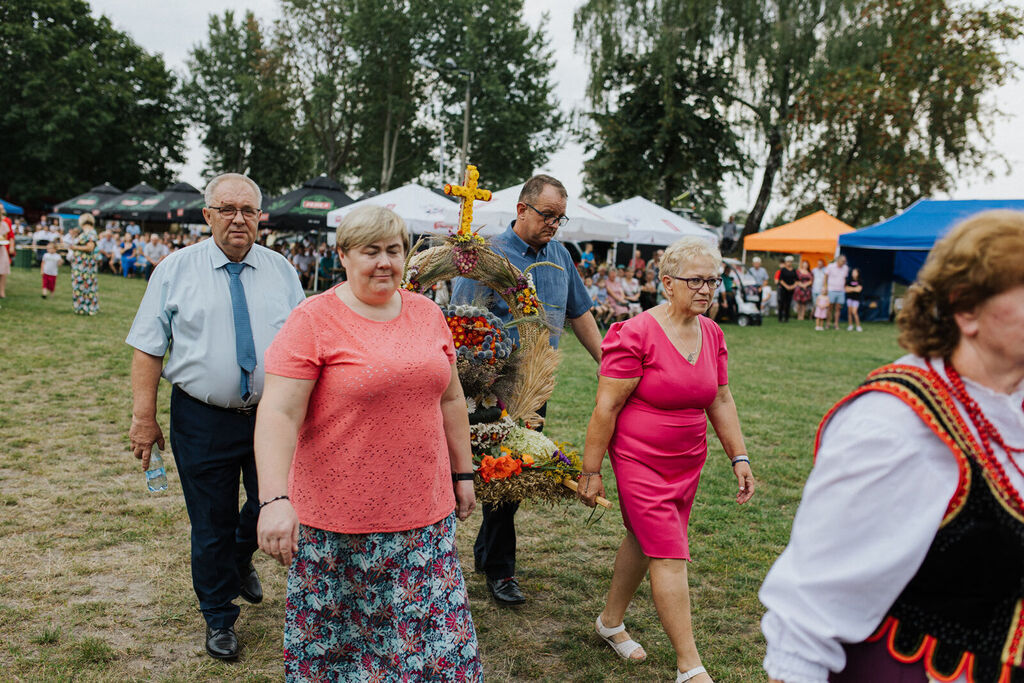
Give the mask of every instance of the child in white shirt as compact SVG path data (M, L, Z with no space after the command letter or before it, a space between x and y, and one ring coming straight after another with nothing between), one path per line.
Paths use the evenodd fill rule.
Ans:
M42 298L46 298L55 291L56 285L56 281L62 259L57 250L55 241L51 241L46 248L46 252L42 257L41 263L42 287Z

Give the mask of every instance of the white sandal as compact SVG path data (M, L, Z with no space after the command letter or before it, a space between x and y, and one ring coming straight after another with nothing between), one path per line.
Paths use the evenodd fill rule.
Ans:
M682 683L702 673L707 673L705 667L699 666L685 672L677 671L676 683Z
M596 630L598 634L615 652L619 656L624 659L636 662L643 662L646 658L646 652L643 657L635 658L631 656L637 650L643 648L640 644L631 639L620 642L614 642L611 637L624 631L625 627L624 623L612 628L607 628L603 624L599 614L596 621Z

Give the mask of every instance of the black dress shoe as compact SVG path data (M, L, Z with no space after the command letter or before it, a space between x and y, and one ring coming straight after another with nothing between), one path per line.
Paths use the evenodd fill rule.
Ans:
M515 577L509 577L501 579L492 579L488 577L487 582L487 586L493 598L501 605L517 605L525 603L526 597L522 592Z
M240 595L243 599L252 604L259 604L263 599L263 593L260 579L251 561L247 566L239 569L240 584L239 589Z
M214 629L207 626L206 637L206 651L211 657L219 659L234 659L238 657L238 644L236 635L233 627L229 627Z

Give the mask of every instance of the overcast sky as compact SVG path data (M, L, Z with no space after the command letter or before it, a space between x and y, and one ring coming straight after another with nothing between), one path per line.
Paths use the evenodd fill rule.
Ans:
M277 15L278 0L178 0L171 2L152 0L90 0L95 13L107 15L117 28L128 33L148 51L161 53L170 67L183 73L185 59L190 48L205 41L208 15L232 8L239 14L250 8L260 19L274 19ZM965 178L953 194L953 198L1022 198L1024 192L1024 80L1018 79L990 95L1009 116L997 123L993 137L996 148L1006 156L1011 172L1000 164L992 169L998 173L995 179ZM586 63L582 55L576 53L572 28L572 14L578 1L555 3L545 0L525 0L526 20L536 26L545 10L549 15L548 30L556 60L554 79L562 106L567 110L582 104L587 75ZM582 191L581 171L583 158L580 146L570 143L552 157L546 166L536 170L550 173L563 181L571 193L578 194ZM726 189L727 212L748 209L756 197L761 175L757 173L743 184L728 178ZM193 134L189 139L188 162L182 170L181 179L201 188L202 150L197 139ZM1017 43L1010 53L1017 62L1024 63L1024 44ZM783 209L777 201L768 208L769 218ZM1007 0L1008 4L1024 6L1024 0Z

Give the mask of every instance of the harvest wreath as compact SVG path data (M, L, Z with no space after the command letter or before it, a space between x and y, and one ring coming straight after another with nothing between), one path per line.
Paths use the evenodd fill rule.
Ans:
M551 263L536 263L522 273L504 257L491 250L486 239L471 231L473 200L490 200L490 191L477 189L478 170L469 165L464 186L445 185L445 192L462 198L459 225L442 243L422 251L413 249L407 262L403 287L422 293L438 282L461 276L485 284L506 302L513 320L505 324L481 305L453 305L442 307L451 330L456 350L458 373L465 393L470 420L478 502L493 504L528 499L556 502L572 498L580 468L580 454L563 444L557 444L541 433L528 428L544 422L537 412L552 395L560 354L550 345L548 328L530 271L535 267L557 267ZM513 343L507 330L516 326L520 344Z

